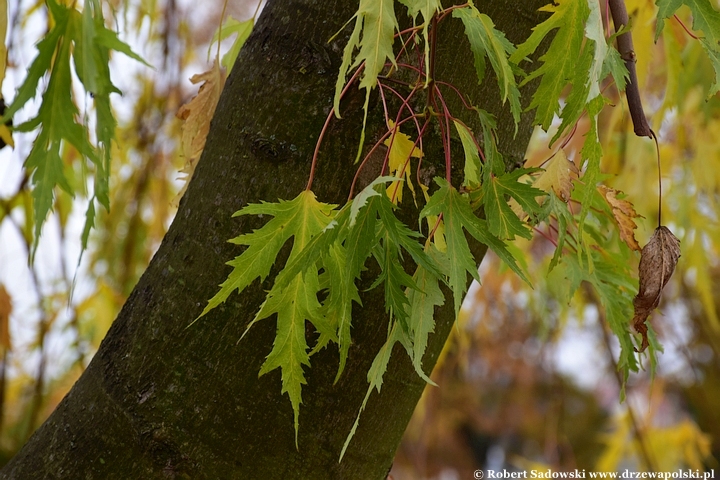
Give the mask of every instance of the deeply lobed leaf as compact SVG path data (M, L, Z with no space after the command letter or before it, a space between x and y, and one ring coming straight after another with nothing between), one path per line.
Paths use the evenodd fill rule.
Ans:
M472 131L465 124L458 120L454 120L454 124L459 135L463 148L465 157L464 172L464 184L468 186L480 184L480 173L482 166L480 158L478 146L476 145Z
M502 239L514 239L515 235L530 239L532 237L532 233L528 226L511 209L506 199L509 196L516 200L523 210L529 214L537 213L541 208L537 202L536 197L544 195L542 191L527 184L517 181L520 177L533 170L517 169L499 177L493 176L482 185L482 198L490 234Z
M479 84L483 80L485 72L485 57L487 56L498 80L503 103L509 100L512 114L516 124L520 121L520 94L515 79L514 72L508 57L515 53L515 48L502 32L498 31L489 17L479 12L471 3L466 7L453 10L453 17L461 19L465 27L465 32L470 44L473 54Z
M110 150L115 131L116 123L110 104L109 94L120 92L110 81L109 65L110 51L115 50L142 61L114 32L106 28L99 0L87 0L82 12L50 0L47 5L54 22L51 30L37 46L38 54L31 64L26 79L19 88L15 99L5 112L3 120L10 118L35 96L39 80L46 75L50 75L37 116L15 127L20 131L40 130L25 164L31 176L35 202L34 249L37 245L42 226L53 203L55 186L59 186L70 195L74 193L60 162L61 150L66 143L75 148L85 159L93 164L94 189L87 212L81 246L86 247L90 228L94 222L94 207L92 203L96 198L107 210L109 203ZM73 101L71 62L86 92L92 95L96 108L95 133L97 147L90 143L86 125L80 123L78 110Z
M440 178L436 178L436 182L441 187L431 196L430 200L420 214L421 218L433 215L443 215L447 248L449 285L453 293L456 315L459 311L460 306L467 288L467 273L479 282L480 280L477 270L477 264L469 248L464 231L466 231L477 240L491 249L514 271L522 278L529 283L527 278L503 242L490 232L485 220L479 218L474 214L467 196L461 194L447 182Z
M295 237L290 257L290 261L307 245L312 236L323 230L330 222L332 218L333 206L318 202L312 192L304 191L290 202L281 200L277 203L250 204L233 215L269 215L275 217L262 227L250 234L244 234L230 240L232 243L249 246L244 252L228 263L233 269L226 280L220 286L220 290L209 300L208 304L198 318L203 316L226 300L236 290L241 293L256 278L265 279L274 263L280 249L290 237Z
M541 9L552 13L551 17L534 28L531 36L510 56L510 61L518 63L534 52L546 36L553 30L557 30L548 50L540 59L542 65L535 70L525 79L525 83L537 77L542 77L529 107L531 109L536 108L535 122L540 125L547 131L554 117L559 111L560 106L559 101L562 91L575 74L577 61L580 55L585 35L585 24L590 12L587 1L560 0L555 4L546 6Z
M334 107L336 116L340 118L340 96L345 85L348 71L364 63L364 68L360 81L360 87L367 89L367 96L377 83L377 76L383 69L387 59L395 66L395 55L393 51L394 34L398 27L395 15L393 0L360 0L359 9L355 16L355 25L349 40L344 49L343 58L336 84ZM356 49L359 49L358 54L354 53Z

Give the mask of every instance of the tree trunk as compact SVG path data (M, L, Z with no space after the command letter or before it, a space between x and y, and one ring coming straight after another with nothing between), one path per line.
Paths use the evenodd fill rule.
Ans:
M259 368L272 347L276 327L272 318L257 323L241 341L237 341L256 313L271 282L257 282L187 329L230 271L226 263L241 251L226 240L262 225L264 220L247 216L232 219L231 214L249 203L293 198L304 188L316 139L332 103L334 84L346 37L326 43L354 13L358 2L343 0L270 0L229 78L218 107L204 153L174 221L153 260L128 299L87 370L51 416L0 474L0 478L143 479L152 478L337 479L385 479L398 445L424 386L402 349L395 348L381 393L373 393L342 463L338 457L367 389L366 374L374 357L386 339L387 325L382 289L362 293L363 308L355 307L348 365L337 384L332 385L338 366L338 349L329 347L313 356L300 412L299 449L295 446L292 410L287 396L280 394L280 370L258 377ZM474 94L474 102L498 115L502 149L512 164L521 161L531 130L526 118L514 139L509 113L501 113L497 83L490 77L478 89L471 54L459 22L450 20L442 29L438 52L437 75ZM352 94L343 103L343 120L333 122L322 148L314 190L321 201L344 204L355 169L354 163L364 93ZM542 2L493 1L480 4L514 43L524 40L538 20L535 11ZM437 324L424 360L426 371L431 370L454 322L451 299L435 312ZM380 109L375 98L367 138L377 138Z

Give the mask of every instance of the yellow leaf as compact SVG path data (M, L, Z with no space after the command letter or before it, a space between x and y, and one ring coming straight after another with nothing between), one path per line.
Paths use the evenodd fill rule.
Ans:
M654 42L656 9L654 0L628 0L626 3L627 12L632 12L632 34L635 52L649 52L653 51ZM638 83L641 92L646 93L646 89L653 87L652 82L647 82L650 71L650 62L652 59L652 55L637 55L637 67Z
M625 200L617 199L617 194L622 192L602 185L596 187L611 207L613 215L619 227L621 239L633 250L640 251L641 249L634 235L634 231L637 227L633 219L641 216L636 213L632 204Z
M542 174L538 177L533 186L547 192L554 191L557 197L566 202L570 199L573 178L577 178L579 172L575 164L568 159L564 151L560 149L547 163Z
M12 310L12 301L4 286L0 284L0 350L6 352L12 349L9 328L9 321Z
M385 140L384 144L390 148L388 162L390 174L398 178L405 176L406 181L414 197L415 193L413 184L411 180L411 171L410 157L422 158L423 154L421 150L415 146L415 142L411 140L409 136L400 132L399 128L394 127L394 123L390 120L390 128L394 128L393 134L391 137ZM395 203L400 203L402 200L403 186L401 181L395 181L390 184L387 189L387 196Z
M210 127L210 123L224 86L226 75L224 69L220 69L218 62L215 60L211 69L201 74L196 74L190 79L193 84L204 82L200 87L197 95L189 102L181 106L177 113L177 117L183 120L181 147L182 155L185 159L185 165L180 172L184 174L185 185L173 200L173 205L177 206L191 179L196 165L204 148L207 135Z
M693 240L688 249L688 269L694 270L693 276L695 281L694 288L699 296L705 312L705 316L707 321L716 331L720 330L720 319L715 304L715 300L716 296L713 279L710 269L712 263L708 261L708 255L707 242L710 237L705 234L700 234L698 231L692 238ZM702 221L699 217L696 221Z
M7 30L7 19L8 9L7 0L0 0L0 87L2 84L5 76L7 56L7 49L5 41ZM14 149L14 144L11 132L7 125L3 124L0 127L0 148L5 145L8 145ZM4 113L5 107L4 101L0 97L0 116Z
M605 444L599 459L595 466L595 471L614 471L624 462L635 459L642 455L642 450L648 451L657 464L656 468L661 471L670 471L681 466L702 471L708 460L712 461L712 441L710 436L702 432L694 422L686 419L674 424L664 427L656 427L650 424L644 429L645 445L641 446L636 436L632 434L632 425L633 421L627 412L615 417L613 431L602 435L601 442Z
M14 149L14 144L12 136L12 132L10 130L7 125L3 124L0 127L0 146L8 145Z

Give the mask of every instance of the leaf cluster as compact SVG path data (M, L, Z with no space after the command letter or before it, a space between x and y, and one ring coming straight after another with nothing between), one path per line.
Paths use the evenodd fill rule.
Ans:
M341 208L317 201L310 190L316 155L307 189L292 201L248 206L236 214L265 214L274 218L259 230L231 240L248 248L230 263L233 270L200 316L205 315L236 291L240 292L256 279L266 280L284 243L293 238L291 255L274 280L265 302L248 327L271 316L277 321L277 337L260 374L281 368L284 393L288 393L294 411L296 436L305 366L309 367L312 354L332 342L339 344L338 378L348 361L353 308L361 303L357 282L370 263L380 272L371 288L383 288L388 322L388 338L368 373L369 388L361 412L372 390L380 390L392 347L397 341L403 345L419 375L429 381L421 366L436 307L445 304L439 285L447 285L452 293L454 310L457 316L470 279L481 280L468 241L469 237L485 245L530 285L520 252L506 244L519 238L530 240L543 223L551 230L547 237L556 245L549 270L562 263L569 283L568 300L584 283L592 286L622 347L620 366L624 373L638 369L627 321L634 286L627 265L627 246L615 251L607 248L602 228L629 218L621 199L608 204L595 186L601 179L600 164L602 153L597 124L598 115L606 103L599 84L610 75L621 89L627 73L619 56L604 35L600 10L592 3L565 1L545 8L552 14L517 48L471 2L444 10L434 2L403 2L412 18L424 22L405 32L398 32L393 2L360 2L353 32L346 47L336 87L334 114L339 116L340 99L352 83L367 90L365 110L367 116L370 89L380 88L388 131L371 150L383 143L387 148L381 175ZM496 120L479 106L468 106L483 132L478 137L459 116L448 110L430 67L434 31L438 22L450 17L461 21L473 54L478 81L484 81L488 61L494 72L503 101L508 103L516 123L521 113L517 76L527 82L539 77L539 86L528 108L535 110L536 123L547 129L556 113L563 119L551 144L586 114L591 125L580 154L583 171L581 187L573 189L581 170L560 150L545 169L518 169L508 172L496 144ZM423 160L422 139L433 120L437 119L446 159L446 176L435 178L435 186L420 184L425 202L419 213L418 225L427 224L427 230L413 230L398 220L396 210L402 207L402 190L407 183L417 203L411 174ZM387 85L384 79L405 66L392 48L396 37L403 40L403 50L415 46L421 63L413 71L419 75L405 98ZM557 31L538 68L526 76L518 67L553 29ZM409 100L422 89L429 89L426 109L415 111ZM464 161L462 187L453 186L450 175L454 162ZM400 97L401 105L393 116L384 97L390 94ZM454 138L460 139L464 159L455 159L449 148ZM405 122L415 123L417 139L399 130ZM620 224L626 239L632 237L633 222ZM306 322L318 333L313 345L306 334ZM573 88L560 110L562 93L569 83ZM581 204L578 212L570 207L571 201Z
M437 22L445 18L460 19L473 52L478 82L483 82L488 60L496 75L503 101L509 103L516 123L520 116L519 92L516 80L517 66L509 59L516 49L486 14L481 14L471 2L443 12L438 2L401 1L417 24L409 32L398 32L393 1L361 2L355 18L355 26L346 47L336 89L334 114L339 115L340 100L349 83L368 90L378 87L382 96L400 94L386 85L381 72L390 77L395 69L405 68L394 52L395 37L402 38L406 49L416 49L420 63L415 84L394 115L384 102L387 132L370 151L384 144L387 148L381 175L340 208L317 201L311 190L313 166L307 190L291 201L247 206L235 215L255 214L274 217L264 227L230 241L248 247L229 263L233 270L201 314L205 315L235 292L241 292L256 279L266 280L281 248L292 239L291 253L273 281L271 289L248 329L256 322L273 316L278 325L275 343L259 373L282 369L282 393L287 393L294 409L296 436L304 375L314 353L332 342L339 346L338 379L348 361L353 311L362 301L357 282L371 264L379 273L370 289L383 288L389 335L368 374L369 389L362 410L372 389L380 390L392 347L397 341L404 346L419 376L430 381L421 367L429 333L434 329L434 310L446 302L439 287L446 284L452 293L454 310L457 316L470 279L480 280L468 238L485 245L529 284L529 279L505 243L518 237L531 238L533 230L523 219L535 219L543 211L537 199L547 194L529 185L525 177L536 170L505 171L504 160L496 148L495 119L477 106L467 106L482 127L482 143L465 123L449 111L432 75L430 51ZM428 230L408 228L395 214L402 206L404 185L408 186L417 204L413 176L423 160L422 139L434 117L427 115L429 109L436 111L446 156L446 178L436 177L434 187L418 181L425 201L418 217L418 225L426 225ZM454 160L449 144L457 134L464 150L464 179L462 188L452 185L449 175ZM430 89L426 110L412 108L409 99L423 89ZM406 121L416 125L416 138L399 130ZM313 340L306 333L306 324L311 325L318 336ZM519 214L510 207L509 200L517 204ZM347 81L350 70L356 73Z
M75 193L73 174L62 161L62 149L69 145L93 166L94 189L86 215L86 222L82 237L83 249L86 248L89 231L93 224L95 215L94 198L109 210L109 177L112 141L115 134L116 122L110 103L110 93L121 93L113 84L110 78L109 62L111 51L116 51L144 63L114 32L106 27L100 0L89 0L82 11L48 0L47 4L53 20L52 28L37 46L38 54L28 69L27 75L14 100L7 108L0 122L5 123L34 97L40 80L47 75L48 79L39 110L36 116L14 127L15 131L28 132L40 129L25 163L25 167L31 176L35 223L34 228L35 247L45 219L52 206L56 186L71 195ZM88 128L81 121L79 111L73 100L73 68L85 91L93 100L96 115L94 133L96 144L91 143Z

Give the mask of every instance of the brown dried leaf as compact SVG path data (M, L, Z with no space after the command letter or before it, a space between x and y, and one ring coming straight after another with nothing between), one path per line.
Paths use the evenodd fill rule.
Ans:
M634 221L633 218L642 217L636 213L632 204L628 201L617 198L617 194L622 192L599 184L597 188L610 206L614 217L619 226L621 239L633 250L640 251L641 249L634 235L634 230L638 227Z
M538 177L533 186L544 191L548 192L552 189L555 192L556 196L566 202L570 199L573 178L577 178L579 171L574 163L569 160L565 153L561 148L547 163L544 168L544 172Z
M9 327L10 314L12 313L12 303L11 298L3 285L0 285L0 352L6 352L12 349Z
M185 182L181 190L173 200L173 205L177 206L188 185L201 154L204 148L211 120L223 89L226 77L225 70L219 67L216 59L211 69L201 74L194 75L190 80L193 84L204 82L200 87L197 95L189 102L181 106L177 113L177 117L183 120L181 146L182 155L185 159L185 165L180 172L186 175L181 177Z
M680 256L680 242L667 227L661 226L656 229L646 246L642 248L639 266L639 291L633 302L634 308L634 315L633 322L635 330L642 335L642 345L638 351L642 352L649 346L646 322L648 317L659 304L662 290L669 280L673 273Z

